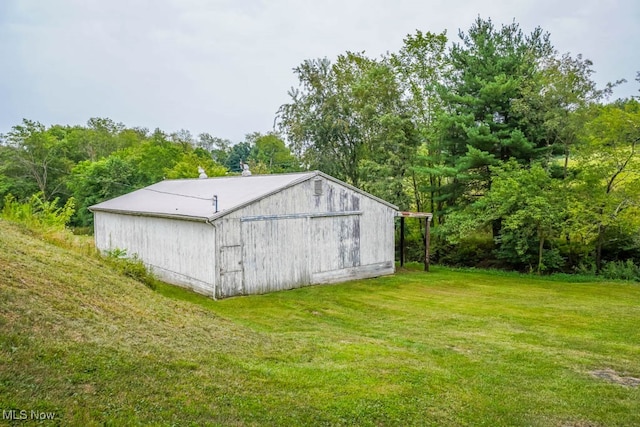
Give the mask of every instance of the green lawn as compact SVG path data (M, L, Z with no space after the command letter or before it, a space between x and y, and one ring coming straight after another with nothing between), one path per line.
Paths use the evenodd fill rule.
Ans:
M50 245L0 221L0 410L55 411L57 420L42 425L439 425L628 426L640 424L640 285L628 283L576 283L486 272L463 272L435 268L432 272L406 271L390 277L216 301L164 284L155 291L117 275L99 259Z

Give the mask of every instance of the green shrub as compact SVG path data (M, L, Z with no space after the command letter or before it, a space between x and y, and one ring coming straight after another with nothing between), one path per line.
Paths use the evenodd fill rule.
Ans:
M612 261L604 263L601 273L603 277L610 279L629 280L640 281L640 266L636 265L632 260L629 259L625 261Z
M109 264L116 268L117 271L124 275L142 283L154 291L157 286L157 280L144 264L142 260L141 261L135 253L132 257L128 257L126 249L116 248L105 252L106 257L105 257Z
M493 253L495 245L491 235L487 234L478 234L462 238L459 243L438 245L438 241L434 239L434 244L432 247L435 253L439 255L438 262L444 265L459 267L492 267L495 262L495 257Z
M56 230L64 229L69 222L75 211L75 200L71 198L61 207L59 206L59 198L49 201L43 200L42 193L38 193L31 196L28 201L21 203L11 194L5 196L2 212L2 217L6 220L22 224L32 229L43 230Z
M597 269L595 263L592 259L588 259L579 263L574 269L576 274L582 275L586 275L595 276L596 274Z
M522 235L518 232L510 232L502 235L500 239L500 243L494 252L495 256L501 263L504 267L523 272L551 273L561 271L566 264L566 260L562 255L560 251L555 245L555 241L551 240L545 240L541 260L539 260L539 241L537 236L530 236Z

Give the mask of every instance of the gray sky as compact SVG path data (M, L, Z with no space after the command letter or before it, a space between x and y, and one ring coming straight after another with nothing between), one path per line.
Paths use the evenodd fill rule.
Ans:
M636 0L329 0L245 0L0 0L0 133L6 133L25 117L45 124L84 125L90 117L107 117L131 127L159 128L168 133L187 128L194 136L202 132L239 142L249 132L271 130L277 107L289 101L287 91L297 83L292 69L306 59L322 57L334 58L345 51L365 51L370 58L398 50L404 37L418 30L436 32L446 30L450 40L457 41L459 28L466 32L476 17L491 18L496 26L516 21L527 34L538 26L551 33L551 42L560 53L582 54L594 62L595 78L599 85L622 78L629 80L614 93L617 98L639 93L634 74L640 69L640 2Z

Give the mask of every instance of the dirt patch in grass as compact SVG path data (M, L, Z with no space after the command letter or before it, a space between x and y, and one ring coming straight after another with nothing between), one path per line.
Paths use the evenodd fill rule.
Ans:
M560 427L600 427L601 425L600 424L589 422L591 421L577 420L579 421L574 421L564 422L560 424Z
M600 379L617 384L629 387L640 387L640 378L629 376L624 376L617 372L612 369L603 369L599 370L590 371L589 373L593 376Z

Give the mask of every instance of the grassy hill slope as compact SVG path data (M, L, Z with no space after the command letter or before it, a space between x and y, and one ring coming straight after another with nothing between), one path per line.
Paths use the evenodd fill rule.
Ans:
M234 364L228 361L239 353L266 345L267 337L223 319L212 312L192 304L168 299L138 283L116 274L99 260L51 245L21 232L4 222L0 222L0 299L0 409L34 409L57 412L65 425L74 421L79 425L110 420L116 425L153 422L169 423L172 419L220 422L235 421L235 409L217 392L220 387L225 393L242 390L244 378L234 378Z
M55 412L56 418L44 425L563 425L568 426L640 425L640 389L635 381L640 375L640 286L622 283L563 283L514 275L438 270L432 273L407 272L390 277L331 286L319 286L261 296L214 301L168 285L153 291L112 271L99 259L55 246L0 220L0 410Z

